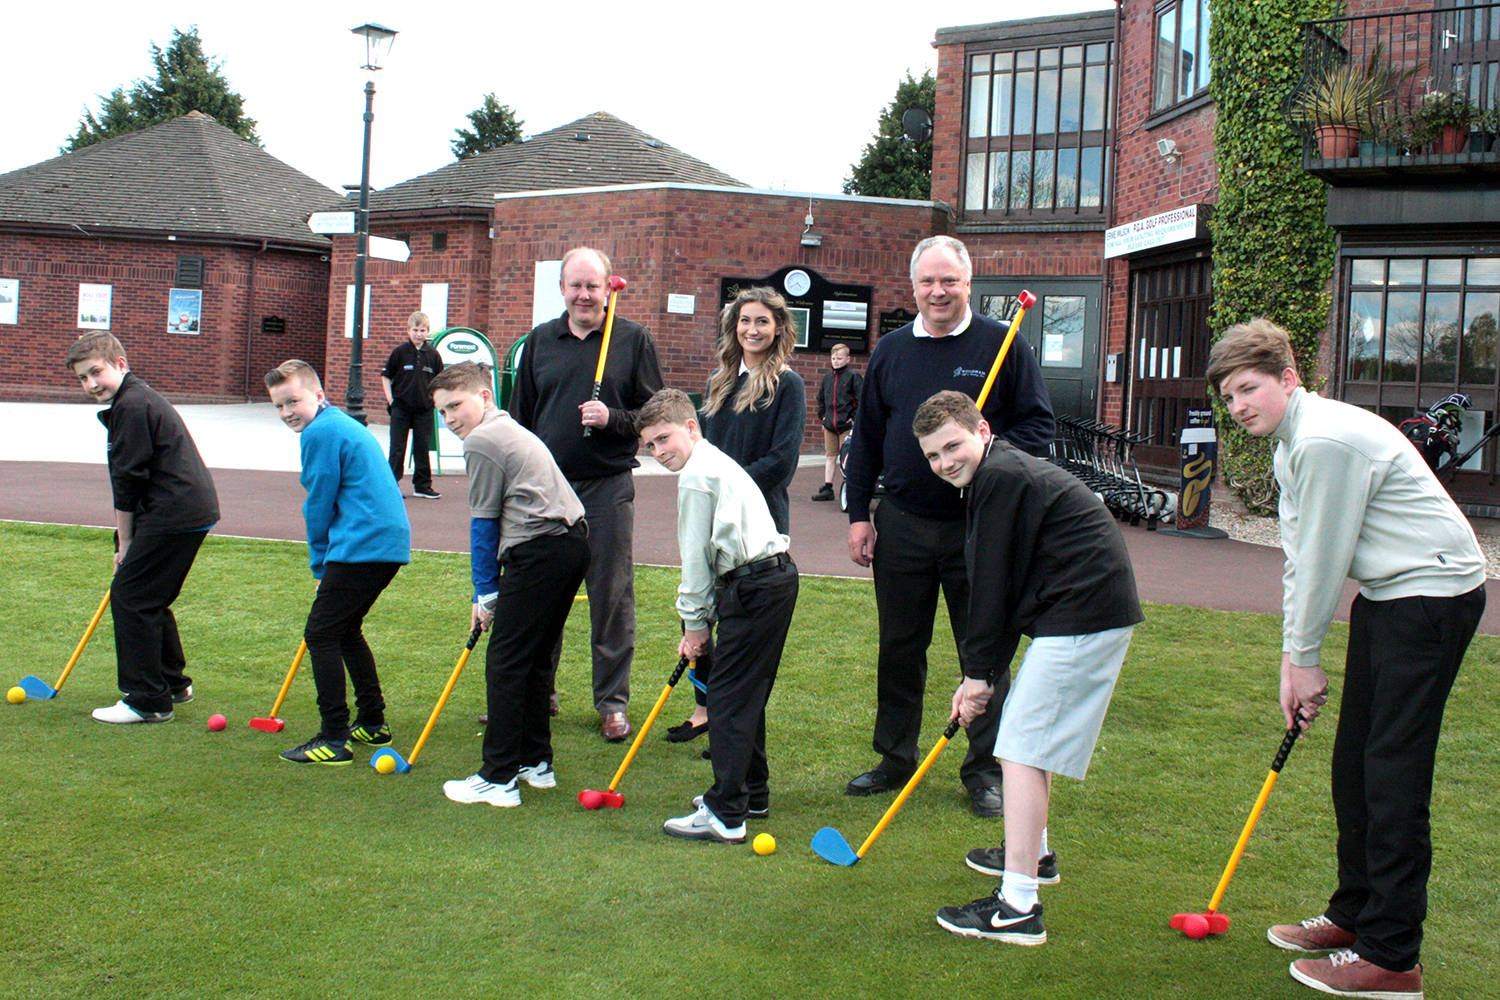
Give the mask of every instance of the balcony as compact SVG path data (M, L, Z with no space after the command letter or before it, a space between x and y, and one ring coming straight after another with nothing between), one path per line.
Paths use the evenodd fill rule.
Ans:
M1285 104L1286 115L1304 138L1303 168L1336 186L1463 184L1500 178L1500 2L1304 23L1304 66L1302 78Z

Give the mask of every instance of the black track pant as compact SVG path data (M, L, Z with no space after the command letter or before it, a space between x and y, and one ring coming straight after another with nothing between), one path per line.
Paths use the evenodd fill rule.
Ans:
M173 709L172 694L192 684L185 672L186 661L171 606L178 596L207 532L188 532L138 535L133 538L111 582L111 609L116 645L118 684L126 704L142 712L163 712Z
M354 689L359 723L375 728L383 724L385 707L374 657L361 631L364 618L400 568L400 564L386 562L364 563L327 563L303 632L312 666L322 724L320 735L331 740L347 739L351 726L346 697L345 674L346 668Z

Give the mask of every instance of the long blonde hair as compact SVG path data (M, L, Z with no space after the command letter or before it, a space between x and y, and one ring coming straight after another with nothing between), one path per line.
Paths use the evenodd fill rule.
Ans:
M788 369L788 360L795 346L797 333L794 321L783 297L767 286L742 290L721 312L718 344L719 366L711 377L704 409L705 415L713 415L725 404L737 381L744 353L737 336L737 327L742 306L747 303L760 303L772 313L776 333L771 350L763 363L751 370L744 387L734 400L733 411L742 413L753 406L759 409L768 409L775 397L781 375Z

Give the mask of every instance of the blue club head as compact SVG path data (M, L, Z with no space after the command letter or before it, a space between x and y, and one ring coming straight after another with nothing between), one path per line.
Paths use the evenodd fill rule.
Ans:
M383 747L373 754L370 761L370 767L378 769L377 765L382 758L391 758L395 763L395 773L402 774L408 773L411 769L411 764L404 759L400 754L390 747Z
M18 686L22 688L30 699L50 699L56 697L58 691L36 676L26 676L21 679Z
M860 859L841 833L831 827L824 827L817 831L810 842L814 852L828 862L846 867L855 865Z

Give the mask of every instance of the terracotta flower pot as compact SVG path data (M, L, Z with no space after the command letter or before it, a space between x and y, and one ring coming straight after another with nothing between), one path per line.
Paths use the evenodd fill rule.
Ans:
M1358 128L1342 125L1327 125L1318 127L1315 131L1315 137L1321 158L1325 159L1348 158L1356 152L1360 134Z
M1455 125L1445 125L1438 137L1432 145L1431 152L1435 154L1453 154L1462 151L1469 134L1467 130Z

